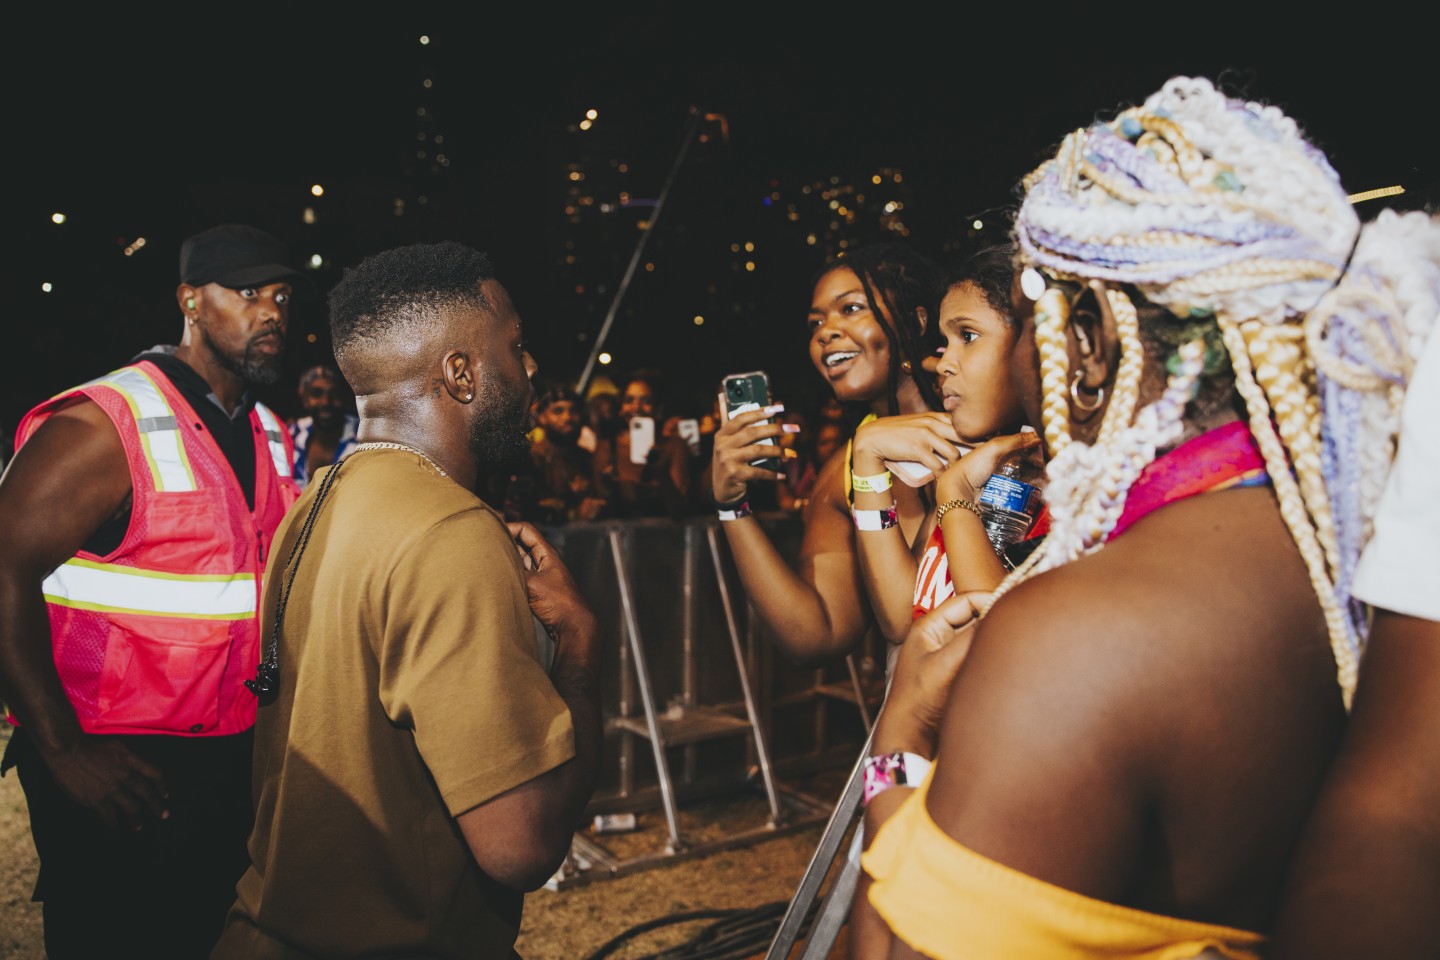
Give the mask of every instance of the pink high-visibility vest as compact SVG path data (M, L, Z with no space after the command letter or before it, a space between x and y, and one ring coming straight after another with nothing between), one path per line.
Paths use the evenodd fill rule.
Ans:
M130 525L120 545L105 557L82 550L47 576L43 584L58 675L86 733L139 733L210 736L238 733L254 725L257 700L242 683L253 676L260 656L258 607L265 563L276 527L300 493L290 474L293 454L288 431L271 410L257 403L250 414L256 453L255 507L251 511L229 463L194 409L156 366L143 360L56 396L29 412L17 428L17 450L55 412L83 395L100 407L115 425L126 451L133 493Z

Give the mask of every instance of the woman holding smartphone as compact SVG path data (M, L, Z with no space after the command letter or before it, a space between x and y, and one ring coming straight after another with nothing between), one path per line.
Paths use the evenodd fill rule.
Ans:
M690 482L691 453L684 439L676 433L663 431L665 394L663 378L656 371L636 370L626 378L620 395L619 414L621 426L607 442L600 442L595 453L595 469L600 488L605 491L620 517L670 516L677 519L685 514Z
M853 651L873 621L856 547L856 516L851 505L849 458L842 450L821 469L804 514L804 530L796 567L788 565L748 507L747 492L753 482L776 482L782 474L750 463L776 454L774 443L786 429L775 417L784 407L773 405L726 419L715 435L710 491L743 584L755 610L789 659L804 666L835 662ZM842 403L863 404L888 428L924 434L949 443L959 441L941 404L934 377L922 366L938 344L931 318L938 295L938 269L926 258L902 244L881 244L858 249L823 268L815 278L807 321L811 361ZM920 534L934 502L924 489L901 486L894 491L894 510L886 518L910 544Z

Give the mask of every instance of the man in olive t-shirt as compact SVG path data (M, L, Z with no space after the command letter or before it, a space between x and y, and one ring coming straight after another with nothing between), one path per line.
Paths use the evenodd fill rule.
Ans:
M471 492L482 464L522 453L534 364L520 342L519 317L484 256L456 243L403 247L369 258L347 273L329 297L337 360L358 397L361 442L349 458L317 475L282 526L266 578L263 638L281 621L272 669L263 664L255 684L261 695L255 758L257 823L249 844L252 859L214 957L391 956L512 957L524 891L540 886L561 863L593 789L599 757L598 630L558 555L527 524L509 526ZM548 672L536 648L535 617L556 637Z

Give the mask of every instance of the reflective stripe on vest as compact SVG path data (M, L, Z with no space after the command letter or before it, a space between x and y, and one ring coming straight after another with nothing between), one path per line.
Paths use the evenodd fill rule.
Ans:
M126 367L91 382L95 385L103 385L115 391L126 400L134 417L156 490L163 492L184 492L198 489L184 445L177 418L160 389L146 373L137 367Z
M255 616L257 600L255 576L249 572L230 575L191 575L159 572L72 558L49 575L43 582L42 589L47 602L71 608L140 615L213 620L243 620Z
M273 412L257 401L254 408L264 428L276 473L283 478L292 478L292 463L285 446L286 429Z

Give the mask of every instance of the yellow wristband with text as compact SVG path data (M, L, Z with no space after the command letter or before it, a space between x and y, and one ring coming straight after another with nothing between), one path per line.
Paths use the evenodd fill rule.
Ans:
M881 493L891 489L893 478L891 473L887 471L880 474L869 476L862 476L856 475L852 477L852 484L855 492L874 493Z

